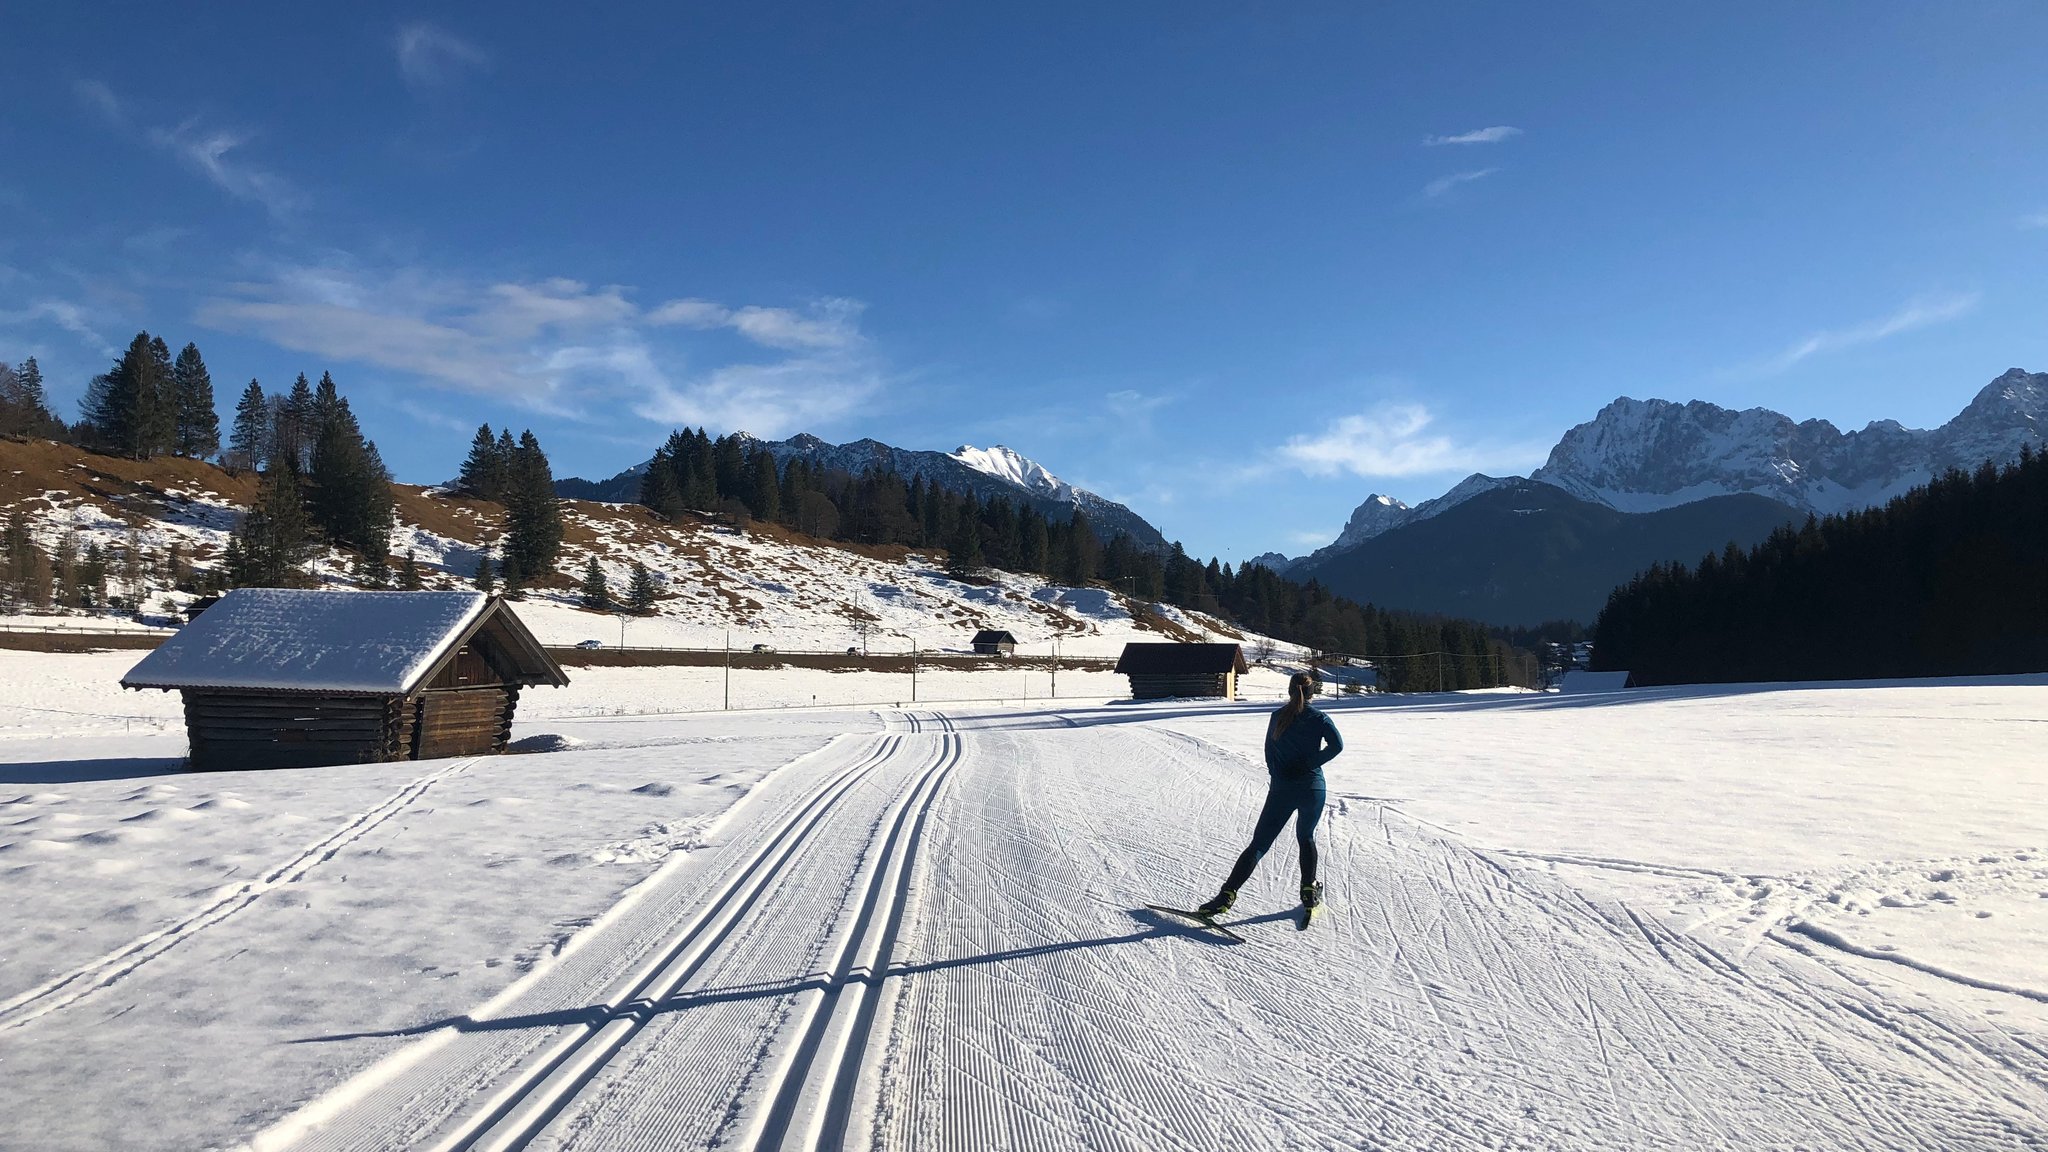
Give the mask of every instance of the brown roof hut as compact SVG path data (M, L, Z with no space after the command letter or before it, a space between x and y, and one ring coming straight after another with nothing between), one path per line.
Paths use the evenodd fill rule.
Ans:
M972 641L973 651L978 654L1009 656L1013 654L1017 645L1017 638L1008 630L981 630L976 633Z
M1124 649L1113 672L1130 676L1133 699L1189 697L1236 698L1236 678L1249 669L1239 644L1225 643L1129 643Z
M521 688L536 685L566 686L568 678L503 600L480 592L236 589L142 660L120 682L127 688L182 691L190 749L188 767L201 770L306 767L476 755L504 751Z

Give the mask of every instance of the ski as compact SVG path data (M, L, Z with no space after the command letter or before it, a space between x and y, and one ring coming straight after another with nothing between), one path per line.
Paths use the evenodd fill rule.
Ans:
M1149 904L1145 906L1154 911L1165 913L1184 918L1211 929L1239 943L1246 943L1245 938L1211 918L1190 910Z
M1315 906L1302 908L1297 919L1297 929L1305 931L1324 910L1321 904Z

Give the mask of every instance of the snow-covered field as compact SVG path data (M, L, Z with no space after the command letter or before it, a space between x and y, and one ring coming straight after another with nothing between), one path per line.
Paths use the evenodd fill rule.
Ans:
M1114 686L1061 680L1061 701L946 706L877 705L660 716L667 707L717 706L715 669L586 669L568 690L528 693L515 737L550 754L273 773L181 774L176 698L106 688L138 654L0 655L0 874L12 930L0 939L0 1148L1071 1148L2011 1148L2048 1146L2048 790L2039 753L2048 682L1677 690L1573 698L1502 693L1331 703L1350 749L1334 764L1322 842L1332 913L1305 935L1291 927L1294 849L1283 839L1229 919L1248 942L1238 945L1143 909L1205 898L1240 846L1264 779L1254 758L1266 703L1113 704ZM859 673L763 672L748 694L792 704Z

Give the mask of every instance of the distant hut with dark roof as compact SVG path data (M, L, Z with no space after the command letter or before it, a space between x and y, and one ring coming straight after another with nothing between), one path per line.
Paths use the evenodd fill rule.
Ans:
M1239 644L1225 643L1129 643L1125 647L1113 672L1129 676L1134 699L1189 697L1235 698L1237 677L1249 669Z
M326 766L487 754L504 751L521 689L536 685L565 686L569 679L502 599L473 591L431 592L234 589L135 666L120 682L127 688L181 691L190 747L188 767L205 770Z
M974 635L972 642L973 651L978 654L1006 656L1013 655L1017 644L1017 638L1008 630L981 630Z

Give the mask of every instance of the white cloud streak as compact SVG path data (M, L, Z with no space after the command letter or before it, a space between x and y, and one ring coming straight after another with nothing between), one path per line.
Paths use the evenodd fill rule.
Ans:
M247 133L204 126L190 119L173 129L154 128L148 131L149 139L235 198L257 203L277 217L291 213L303 204L303 194L285 177L231 155L252 137Z
M1813 356L1872 343L1903 333L1953 320L1972 311L1981 298L1976 292L1959 295L1914 300L1890 316L1849 328L1817 331L1798 341L1777 355L1756 366L1763 374L1782 372Z
M783 308L748 306L734 309L709 301L691 298L668 302L648 312L649 323L704 330L727 328L764 347L787 349L850 349L863 341L856 324L864 306L857 301L841 298L827 298L814 302L805 313Z
M1467 145L1498 143L1523 134L1523 130L1514 126L1499 125L1477 129L1454 135L1435 135L1424 137L1423 146Z
M1442 197L1462 185L1485 178L1500 171L1496 166L1446 175L1431 181L1422 190L1423 197L1432 199Z
M1448 435L1431 431L1434 415L1421 403L1384 404L1364 412L1339 417L1318 434L1293 437L1277 450L1278 461L1311 476L1403 477L1455 472L1518 470L1541 460L1544 449L1538 446L1491 446L1460 444Z
M2041 230L2048 229L2048 211L2043 211L2022 217L2020 221L2020 228L2031 230Z
M466 75L490 67L490 56L481 48L428 23L414 23L402 27L395 38L394 47L400 74L407 85L417 91L445 86L461 79Z
M855 325L861 304L832 298L801 311L753 306L733 308L707 301L674 302L643 311L621 286L592 286L564 278L482 285L407 271L371 275L347 267L287 267L202 304L198 319L208 327L260 337L294 351L380 368L444 390L489 397L564 418L597 421L623 411L660 423L692 423L774 437L831 421L855 411L879 390L883 379ZM789 354L757 363L736 358L698 372L685 371L686 351L662 334L677 327L728 328L759 348Z

